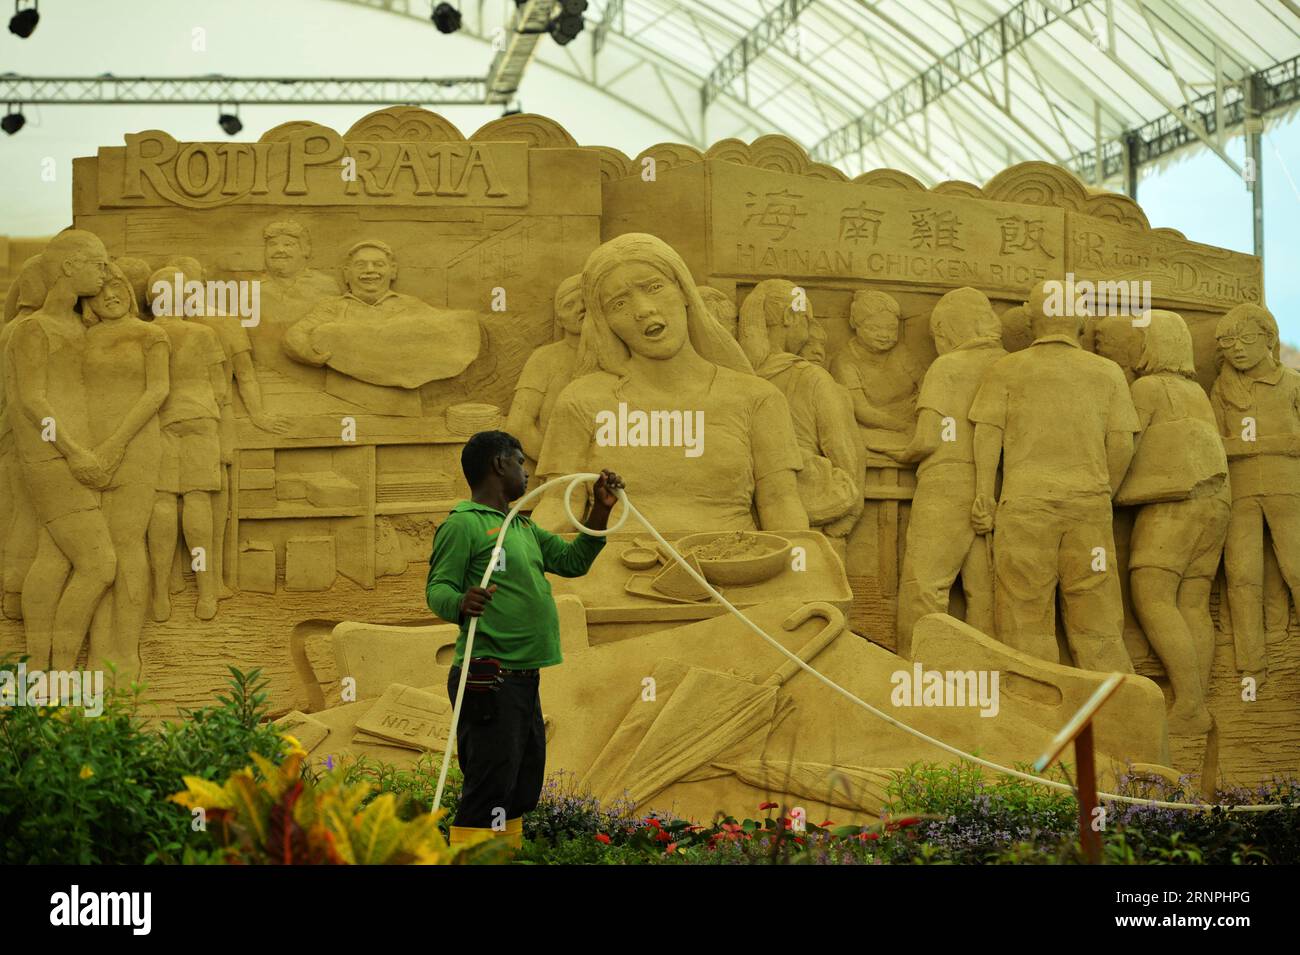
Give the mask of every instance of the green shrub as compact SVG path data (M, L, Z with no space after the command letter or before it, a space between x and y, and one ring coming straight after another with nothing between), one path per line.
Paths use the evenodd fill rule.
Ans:
M146 724L142 687L135 685L129 690L106 690L102 715L92 717L75 707L12 706L0 708L0 863L132 864L179 860L187 843L198 844L189 813L166 799L181 787L184 774L219 780L248 764L250 751L276 758L281 749L276 729L263 722L266 697L258 670L245 674L231 666L230 691L213 707L182 713L182 720L152 731ZM0 670L17 671L15 662L0 661Z

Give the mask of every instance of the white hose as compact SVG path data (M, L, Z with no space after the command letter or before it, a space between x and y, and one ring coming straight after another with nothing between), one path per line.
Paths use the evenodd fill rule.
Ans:
M520 510L548 487L568 481L563 498L564 510L570 522L582 532L591 536L603 537L618 531L630 516L635 516L667 553L716 599L777 651L821 682L878 718L915 737L960 758L1002 774L1065 792L1075 793L1073 787L998 764L961 750L912 727L871 705L821 673L764 631L733 605L684 559L631 503L622 489L615 491L624 511L612 527L601 530L586 528L573 513L570 500L574 488L581 483L598 479L600 474L579 473L553 478L524 495L510 510L497 535L497 541L479 586L485 588L502 550L506 529ZM458 688L433 806L435 812L440 805L464 695L478 617L472 617L466 639ZM1219 808L1229 811L1251 812L1290 808L1287 804L1231 805L1172 802L1098 792L1099 797L1117 802L1173 809L1204 810Z

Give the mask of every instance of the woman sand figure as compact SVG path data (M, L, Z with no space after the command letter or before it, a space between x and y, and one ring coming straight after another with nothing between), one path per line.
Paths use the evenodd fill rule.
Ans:
M1220 369L1210 397L1228 457L1233 496L1224 560L1237 669L1261 688L1269 676L1263 607L1267 574L1264 553L1266 527L1278 565L1295 602L1300 607L1300 459L1300 374L1282 365L1277 357L1278 327L1272 315L1260 305L1241 304L1228 311L1215 327Z
M537 469L543 480L567 473L590 471L597 457L638 489L637 506L661 530L797 530L809 527L795 478L803 463L785 398L775 386L755 376L740 346L709 313L683 259L658 237L631 232L603 244L589 256L582 275L587 315L574 381L558 396ZM555 530L566 526L561 489L551 489L533 514L540 525Z
M551 414L560 393L573 378L585 315L581 273L565 278L558 286L554 298L555 326L560 338L535 350L525 364L517 383L506 426L508 432L518 438L528 458L534 461L538 459Z
M109 659L128 682L137 679L140 669L139 642L148 603L150 579L146 534L152 511L161 458L161 436L157 413L169 390L169 340L164 330L139 318L134 288L121 267L110 263L108 278L99 294L85 302L86 319L93 320L86 333L86 351L83 365L87 392L95 397L88 410L91 438L109 461L119 461L102 493L101 505L117 559L115 580L96 607L90 629L90 659L95 666Z
M1227 533L1231 501L1226 457L1211 431L1217 429L1209 399L1196 380L1191 334L1182 318L1175 312L1151 310L1131 390L1141 429L1135 437L1135 463L1152 426L1194 428L1193 419L1205 423L1207 440L1195 445L1225 476L1204 486L1196 486L1185 499L1145 504L1139 509L1133 524L1129 562L1132 599L1137 617L1170 678L1175 700L1168 716L1172 732L1200 736L1210 730L1213 721L1206 704L1214 651L1214 629L1208 602ZM1191 446L1196 435L1191 433L1179 444Z

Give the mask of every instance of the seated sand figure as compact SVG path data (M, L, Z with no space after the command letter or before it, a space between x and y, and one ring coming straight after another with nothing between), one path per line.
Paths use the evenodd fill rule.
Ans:
M481 341L475 313L436 309L416 297L392 291L398 268L392 249L380 240L363 240L347 252L344 276L348 291L338 297L320 301L309 314L289 328L282 341L283 350L296 361L313 366L327 366L326 391L380 414L419 415L422 410L418 387L428 382L457 376L477 357ZM429 342L438 342L438 348L427 347Z
M535 461L540 453L543 439L555 402L563 388L572 380L585 313L580 273L561 281L553 299L557 340L535 350L526 362L518 380L508 418L507 430L518 438L528 458Z
M758 282L741 307L740 342L757 375L777 386L786 397L803 460L798 479L800 495L810 522L832 537L847 537L863 508L864 463L850 396L822 367L797 356L808 339L812 316L810 308L795 309L796 287L791 281L771 279Z
M162 439L157 413L169 391L169 338L163 329L138 317L135 291L126 273L113 263L100 294L83 302L83 316L96 320L85 332L84 378L88 395L94 396L88 407L90 436L107 460L120 460L102 493L102 507L114 548L117 571L112 586L97 606L90 628L90 660L93 667L110 660L128 682L137 678L140 670L139 639L145 621L150 582L146 535L152 513L162 453Z
M735 302L732 298L724 292L711 286L704 285L698 287L701 297L709 311L728 333L733 338L738 338L738 313Z
M1216 327L1216 338L1222 365L1211 392L1211 402L1227 454L1232 494L1232 506L1224 557L1237 669L1261 686L1267 677L1268 661L1263 622L1264 530L1267 526L1276 559L1294 600L1300 602L1300 442L1300 374L1280 364L1274 353L1278 337L1276 321L1265 308L1245 303L1227 311Z
M221 407L228 387L226 356L216 333L199 322L183 318L176 309L154 309L154 322L169 338L169 392L158 414L162 433L162 455L156 496L147 536L153 580L153 616L158 622L170 618L169 580L177 544L177 508L180 503L182 532L195 570L198 592L195 616L206 621L216 616L220 585L219 568L215 561L214 499L222 489ZM159 283L175 283L178 274L173 266L157 270L148 280L151 290Z
M971 526L970 513L975 496L974 427L968 420L968 412L989 368L1007 354L1001 343L1002 325L985 294L968 286L943 295L931 313L930 328L939 354L925 374L918 399L919 417L916 432L908 446L892 455L902 463L918 463L916 487L909 518L900 587L897 633L899 655L910 656L912 629L924 614L948 612L950 590L959 573L966 602L966 622L987 634L994 634L992 569L987 538L981 539Z
M107 276L108 260L102 241L92 233L69 229L54 238L40 258L44 285L48 291L42 308L13 322L4 354L6 403L19 469L39 525L37 550L22 587L23 614L32 669L73 669L97 603L115 577L116 565L111 535L100 505L100 493L119 462L121 451L108 447L92 449L83 372L85 328L80 306L101 291Z
M663 241L646 233L626 233L593 250L582 273L587 317L575 380L559 395L536 470L542 479L567 473L591 471L598 460L638 488L637 506L662 530L806 529L809 521L799 498L796 474L803 464L785 398L776 387L754 375L740 347L709 313L682 258ZM539 524L555 531L567 526L558 488L549 491L533 515Z
M1205 393L1196 380L1191 334L1179 314L1158 310L1146 313L1150 320L1142 335L1144 341L1131 390L1141 429L1135 437L1135 456L1117 500L1148 499L1138 511L1133 525L1129 563L1134 609L1173 686L1174 702L1169 714L1170 730L1193 735L1208 732L1213 722L1205 703L1213 661L1214 635L1209 599L1227 533L1231 498L1227 475L1227 460L1217 436L1215 416Z
M870 290L859 290L854 293L850 309L849 324L855 335L831 362L832 375L852 394L856 419L863 428L868 448L898 447L906 443L915 425L915 402L922 372L904 349L899 347L900 309L897 301L886 293Z
M970 514L976 534L994 532L995 635L1014 648L1054 663L1059 660L1055 623L1056 592L1061 589L1064 629L1077 666L1087 669L1132 673L1132 665L1123 643L1123 608L1113 540L1111 499L1128 469L1138 424L1127 382L1117 364L1080 348L1078 317L1045 314L1046 287L1041 282L1032 289L1027 306L1035 336L1033 345L998 360L989 368L971 406L968 419L975 424L976 495ZM994 497L999 459L1004 470L1000 500Z

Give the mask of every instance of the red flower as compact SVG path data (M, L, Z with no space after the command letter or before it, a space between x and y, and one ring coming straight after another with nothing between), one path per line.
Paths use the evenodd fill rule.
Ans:
M665 849L665 854L670 854L674 852L677 846L677 843L670 843Z
M918 816L902 818L895 823L898 828L903 828L917 825L923 820Z
M667 831L661 830L656 835L656 841L667 842L673 838Z
M821 828L825 828L834 824L832 820L824 820L820 825Z
M778 808L778 803L772 802L763 802L757 807L760 811L774 808Z
M739 832L742 828L739 824L733 823L722 823L721 827L724 831L732 833Z
M595 839L599 842L606 844L610 843L610 838L607 834L601 833L595 834Z
M861 841L870 841L879 839L879 833L875 832L869 832L865 833L860 833L858 837Z
M650 825L657 829L661 828L658 819L653 817L648 817L646 821Z

